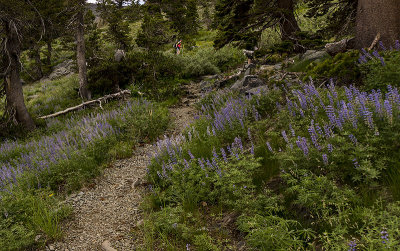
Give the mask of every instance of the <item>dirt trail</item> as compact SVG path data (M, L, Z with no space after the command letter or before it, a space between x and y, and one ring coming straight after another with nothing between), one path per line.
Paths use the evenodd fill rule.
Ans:
M68 197L66 202L72 205L73 209L73 218L65 223L62 227L64 233L64 237L62 241L48 246L45 250L57 250L66 251L77 250L81 251L88 250L102 250L102 244L107 240L111 247L117 250L135 250L135 246L139 241L132 233L132 229L141 221L142 215L139 206L142 201L144 194L144 188L139 185L144 178L146 165L150 160L149 156L154 150L152 145L144 145L137 148L130 159L118 160L111 164L111 168L106 169L103 175L95 180L92 186L83 188L82 190ZM182 103L170 109L170 113L174 121L174 126L165 134L170 135L179 134L193 119L195 111L193 105L197 100L199 94L198 85L194 83L185 86L187 94Z

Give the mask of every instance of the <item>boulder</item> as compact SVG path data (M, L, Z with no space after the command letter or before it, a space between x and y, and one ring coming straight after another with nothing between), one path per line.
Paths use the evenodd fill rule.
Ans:
M121 61L125 58L126 54L124 50L123 50L120 49L116 50L114 55L114 59L116 62L120 62Z
M238 90L243 88L243 80L237 80L231 87L231 89Z
M239 90L241 92L245 92L248 90L258 87L263 86L266 84L263 80L259 79L257 75L249 75L247 76L246 76L242 79L235 82L236 83L231 86L231 89L235 90Z
M324 50L320 51L312 50L308 50L303 54L302 59L302 60L307 61L313 61L324 58L325 57L330 55Z
M265 93L268 92L269 89L268 88L265 84L264 86L260 86L258 87L252 88L246 91L245 93L249 95L260 95Z
M333 56L339 53L345 52L345 51L354 47L354 38L349 38L351 39L344 39L340 41L332 43L329 43L325 45L325 49L326 51L329 55Z
M76 71L73 69L75 68L75 64L73 60L67 60L55 66L52 73L50 74L48 78L51 80L54 80L59 78L70 74Z
M255 71L253 69L257 68L256 67L256 65L251 63L249 64L247 64L244 69L245 69L245 71L244 75L246 76L251 74Z
M252 88L257 87L263 85L265 85L265 82L263 80L259 79L257 75L247 75L249 76L245 76L243 80L243 86L247 87L248 88Z

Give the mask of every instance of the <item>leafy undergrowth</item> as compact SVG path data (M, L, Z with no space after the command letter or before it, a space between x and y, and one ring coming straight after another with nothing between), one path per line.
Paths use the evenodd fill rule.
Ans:
M361 91L355 87L336 87L332 81L326 87L316 88L312 82L307 84L274 86L269 92L250 97L242 97L230 92L222 92L211 94L200 103L200 114L196 122L186 129L185 134L172 138L166 138L157 143L158 150L148 168L147 180L150 184L147 199L143 206L147 213L147 218L142 227L147 249L184 250L215 250L238 249L244 245L253 250L371 250L391 249L400 245L400 233L398 227L400 214L399 149L400 135L399 131L400 95L396 88L389 86L384 90Z
M26 104L28 108L30 113L34 116L41 116L51 114L62 110L72 106L80 104L82 101L78 93L78 78L77 74L72 74L74 75L64 77L59 79L59 80L39 82L32 84L24 86L23 91L26 98Z
M69 117L63 117L46 120L47 125L24 140L15 141L9 140L2 143L0 147L0 248L7 250L24 250L30 247L40 246L47 242L60 238L62 234L59 227L59 222L69 214L70 209L60 202L64 195L79 188L100 173L112 159L130 157L135 145L140 142L149 142L155 139L165 131L169 124L168 109L142 99L132 99L123 103L115 103L104 106L104 110L96 110L78 112Z

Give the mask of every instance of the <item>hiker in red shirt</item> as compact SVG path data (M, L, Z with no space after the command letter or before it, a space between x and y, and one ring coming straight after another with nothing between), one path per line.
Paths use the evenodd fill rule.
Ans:
M182 42L180 39L176 45L176 54L179 55L181 51L182 47Z

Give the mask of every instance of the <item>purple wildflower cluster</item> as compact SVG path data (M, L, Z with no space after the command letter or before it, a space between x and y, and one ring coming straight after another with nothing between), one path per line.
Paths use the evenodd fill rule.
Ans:
M192 165L198 165L207 178L212 171L222 178L223 172L218 164L222 162L228 162L231 160L239 160L241 156L245 151L240 137L236 137L233 143L224 148L220 148L219 152L214 148L212 151L212 158L196 157L192 154L189 149L187 153L190 159L186 159L181 146L186 140L184 136L181 135L173 138L167 138L160 140L156 143L157 150L153 157L153 159L157 164L161 166L161 170L157 171L157 175L160 179L164 179L168 180L170 177L170 173L174 171L184 171L190 169ZM167 156L167 160L163 158ZM147 169L150 170L150 165Z
M380 90L373 90L369 93L361 91L354 86L344 87L345 93L345 97L340 96L332 80L327 88L320 91L317 90L312 82L301 85L302 89L292 90L292 99L288 94L286 105L287 110L292 117L305 117L307 114L311 116L311 125L307 128L311 143L304 137L299 136L295 137L296 133L294 132L293 127L289 125L293 140L292 142L285 130L281 132L283 139L291 149L294 141L300 150L301 149L304 155L308 156L311 147L316 148L319 152L327 150L327 153L320 153L324 163L328 163L328 154L333 152L333 146L329 144L324 148L321 141L334 137L335 131L354 130L364 125L371 130L373 130L375 135L379 135L377 122L388 121L391 125L394 119L399 119L398 115L400 108L400 97L398 89L389 85L387 94L384 96ZM355 145L357 145L357 139L355 135L349 134L348 139ZM328 120L321 120L321 114L325 114ZM324 94L327 99L327 104L323 99ZM267 143L269 150L272 151L271 146ZM315 122L316 120L320 121L322 125Z
M251 106L249 101L255 96L249 96L236 98L232 97L229 93L224 93L222 94L214 95L211 100L211 104L202 106L200 115L208 119L212 120L211 129L208 129L210 135L212 131L213 136L214 135L219 132L226 130L228 128L233 128L236 124L240 124L240 125L244 130L245 128L244 122L251 116L257 121L260 120L260 116L255 106Z
M368 63L370 61L376 59L380 61L382 65L383 66L387 65L386 64L383 57L381 56L377 50L375 50L371 53L365 50L365 49L361 49L361 54L358 60L359 63L362 64ZM395 50L400 51L400 44L399 40L396 40L395 44L395 48L390 47L390 50ZM387 49L382 42L381 40L379 43L379 49L383 51L387 51Z
M64 123L67 129L60 131L49 136L44 136L38 139L33 139L27 142L7 141L0 144L0 190L11 184L15 184L18 176L28 171L39 172L46 170L62 161L69 160L72 156L89 147L99 140L105 139L120 134L120 127L110 124L111 121L126 121L135 114L152 109L152 105L148 102L144 100L125 104L123 107L101 113L94 114L90 114L82 118L74 117L62 122L57 119L52 119L47 122L49 130L60 123Z

